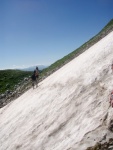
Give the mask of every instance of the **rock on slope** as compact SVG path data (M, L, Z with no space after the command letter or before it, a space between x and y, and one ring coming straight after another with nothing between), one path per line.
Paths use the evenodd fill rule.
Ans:
M108 140L109 138L113 136L111 132L108 129L108 125L110 120L113 116L113 109L109 105L109 94L113 87L113 74L110 67L113 60L113 32L112 32L90 48L78 57L73 60L67 64L47 78L40 83L38 88L29 90L21 96L0 110L0 150L17 150L15 149L24 150L85 150L88 146L93 146L96 142Z

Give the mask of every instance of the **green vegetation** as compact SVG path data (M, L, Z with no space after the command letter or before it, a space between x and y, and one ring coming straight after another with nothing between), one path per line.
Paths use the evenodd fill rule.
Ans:
M0 94L5 92L7 90L14 90L14 86L18 84L23 82L24 78L27 77L31 76L32 72L25 71L15 70L0 70Z

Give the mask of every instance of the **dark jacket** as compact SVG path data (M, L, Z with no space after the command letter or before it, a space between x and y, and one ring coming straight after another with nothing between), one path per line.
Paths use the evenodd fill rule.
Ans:
M31 77L32 81L35 81L36 79L36 77L34 73Z

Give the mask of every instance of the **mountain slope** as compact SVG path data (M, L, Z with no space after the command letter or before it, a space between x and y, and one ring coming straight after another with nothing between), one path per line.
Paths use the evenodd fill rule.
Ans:
M38 88L29 90L17 99L1 109L0 112L0 150L14 150L16 149L25 150L85 150L89 146L93 145L97 142L101 140L106 134L106 139L110 138L110 136L113 136L108 129L108 124L110 119L112 118L113 110L109 105L108 98L109 100L109 94L113 87L113 75L111 69L111 64L113 60L113 31L105 37L75 59L74 59L40 83Z
M63 66L69 62L73 59L77 57L88 49L95 44L100 40L110 33L111 32L113 31L113 18L112 20L108 22L108 23L100 32L85 43L75 50L62 58L51 65L47 68L43 70L44 75L47 74L45 75L49 75Z
M75 58L85 51L97 42L108 34L112 31L113 31L113 18L99 33L92 38L77 49L72 52L61 59L57 61L48 67L46 66L47 68L40 72L40 76L39 80L41 81L54 72L63 66L67 63L71 61L71 60ZM17 76L18 76L19 79L20 74L19 72L16 76L12 77L14 70L10 71L10 75L8 76L7 77L8 73L8 70L3 70L3 73L0 72L1 83L0 83L0 107L2 107L14 99L12 96L11 98L9 94L8 97L10 98L5 97L5 99L1 99L2 96L1 95L6 95L7 91L8 89L8 91L12 91L14 94L15 92L15 91L14 87L18 85L16 84L20 84L20 82L17 78L13 78ZM27 89L32 85L28 83L26 87L25 88ZM30 71L30 70L34 70L32 69L35 68L35 67L32 68L25 68L26 71L26 69ZM19 91L19 93L22 93L25 91ZM30 75L31 73L32 72L27 73ZM13 80L13 84L12 86L12 82ZM42 66L40 66L39 69L41 69L40 67ZM14 71L17 72L17 71L18 70ZM18 93L16 94L17 96L18 94ZM1 75L3 74L4 76ZM11 86L10 84L11 82ZM4 102L5 100L5 104ZM12 90L13 88L13 91Z

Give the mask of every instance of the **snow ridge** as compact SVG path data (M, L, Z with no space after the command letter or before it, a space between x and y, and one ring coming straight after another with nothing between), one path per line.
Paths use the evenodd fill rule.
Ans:
M109 107L109 94L113 87L113 75L110 67L113 60L113 32L109 34L101 40L79 56L58 70L40 83L38 88L29 90L21 96L0 110L0 150L14 150L18 149L23 150L76 150L85 150L89 146L93 145L98 141L102 140L102 137L106 135L106 139L110 137L111 135L107 128L109 121L111 118L113 113L113 109Z

